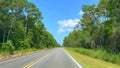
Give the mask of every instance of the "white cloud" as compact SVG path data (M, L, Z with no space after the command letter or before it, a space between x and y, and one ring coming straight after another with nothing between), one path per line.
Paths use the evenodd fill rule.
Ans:
M85 13L81 10L79 13L80 16L81 14L81 16Z
M61 29L61 28L57 31L60 33L64 32L64 29Z
M59 33L67 32L71 32L75 26L75 24L76 26L79 21L79 19L69 19L67 20L62 20L58 21L58 23L60 26L58 30Z

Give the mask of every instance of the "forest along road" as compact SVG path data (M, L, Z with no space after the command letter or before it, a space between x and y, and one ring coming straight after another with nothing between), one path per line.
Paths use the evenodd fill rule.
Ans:
M56 48L54 49L49 50L42 52L33 54L21 57L14 59L9 60L2 62L0 62L0 68L82 68L68 53L62 48Z

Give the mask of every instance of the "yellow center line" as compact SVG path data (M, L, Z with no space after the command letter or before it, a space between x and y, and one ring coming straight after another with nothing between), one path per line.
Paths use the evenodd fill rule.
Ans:
M23 67L24 68L31 68L31 67L39 62L44 59L51 55L53 53L48 53L50 54L47 54L41 58L36 61L32 62L29 64Z

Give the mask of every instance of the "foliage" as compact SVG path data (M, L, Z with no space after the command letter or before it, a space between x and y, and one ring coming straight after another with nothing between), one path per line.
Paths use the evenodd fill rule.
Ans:
M0 0L0 11L1 9L0 14L0 44L2 44L2 49L0 46L0 50L3 49L3 53L5 51L10 52L10 54L18 50L25 52L30 49L32 50L33 47L33 51L35 49L39 49L49 47L57 47L58 45L56 41L52 35L48 32L44 26L44 24L42 22L42 14L38 8L32 3L27 0ZM10 51L7 51L8 50Z
M79 28L70 33L67 37L65 37L64 41L63 46L68 47L77 47L88 48L86 49L76 49L79 51L84 54L97 58L101 59L115 63L120 63L118 60L120 60L119 55L118 55L120 52L120 42L119 44L120 38L120 8L119 10L120 5L120 1L118 0L100 0L99 4L97 5L83 5L82 9L84 13L81 19L78 23L77 26L78 24L77 28ZM101 50L97 49L99 48L103 49ZM94 50L91 50L92 49Z
M4 51L4 55L6 56L7 55L13 54L15 47L13 46L13 42L10 40L9 39L6 43L2 43L2 51Z
M79 26L76 26L80 28L76 30L75 30L69 34L69 36L64 39L64 43L63 44L64 46L75 47L80 47L89 48L87 49L91 48L94 49L99 48L99 47L104 49L110 52L111 53L119 53L120 51L120 47L119 43L120 39L119 40L120 34L120 27L119 29L120 23L119 24L120 20L120 15L119 11L120 11L118 7L120 7L119 2L120 4L120 1L116 0L118 1L110 0L100 0L99 4L97 5L83 5L82 9L84 13L81 19L78 23Z

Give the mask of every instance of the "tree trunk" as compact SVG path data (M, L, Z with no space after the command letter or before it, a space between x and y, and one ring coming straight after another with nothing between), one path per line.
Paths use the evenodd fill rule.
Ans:
M11 23L10 30L8 32L7 39L8 41L11 31L12 26L13 28L13 23Z
M24 39L28 38L27 37L27 25L28 25L26 21L25 26L25 30Z
M5 43L5 35L6 37L5 33L6 35L6 30L4 28L3 37L3 43Z

